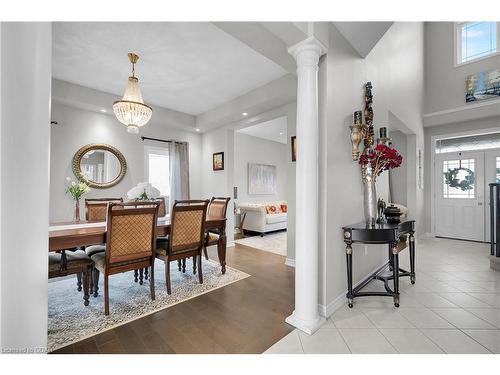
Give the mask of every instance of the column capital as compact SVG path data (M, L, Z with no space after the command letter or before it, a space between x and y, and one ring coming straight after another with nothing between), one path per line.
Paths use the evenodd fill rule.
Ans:
M313 36L311 36L295 44L288 48L288 51L295 59L297 62L298 55L305 51L310 51L316 53L318 60L323 54L327 53L327 47L322 44L318 39Z

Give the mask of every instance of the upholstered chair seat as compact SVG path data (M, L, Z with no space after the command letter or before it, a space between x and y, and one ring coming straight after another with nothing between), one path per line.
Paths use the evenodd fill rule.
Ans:
M92 264L92 260L90 258L85 252L81 250L66 252L66 263L64 266L62 263L62 253L49 253L49 272L65 271L67 272L73 270L80 269L84 266L88 266Z
M101 272L105 273L106 269L106 256L105 252L101 252L94 254L91 258L94 263L95 268ZM120 266L136 263L138 260L134 259L136 260L130 261L125 261L117 263L114 264L115 267ZM145 260L149 259L147 257L143 259Z
M105 252L106 248L105 245L93 245L85 248L85 251L88 256L91 257L95 254Z
M50 252L48 258L48 274L49 278L61 277L73 274L81 275L83 276L84 304L86 307L89 303L89 283L91 268L93 263L89 256L82 250L77 250L75 251L64 251L60 253ZM79 278L78 291L81 291L81 287L82 283Z

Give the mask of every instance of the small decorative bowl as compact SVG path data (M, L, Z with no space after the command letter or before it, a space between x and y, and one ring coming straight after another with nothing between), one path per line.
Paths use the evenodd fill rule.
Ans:
M391 224L400 223L400 217L402 213L399 208L398 208L392 204L391 205L385 208L384 213L388 223L393 223Z

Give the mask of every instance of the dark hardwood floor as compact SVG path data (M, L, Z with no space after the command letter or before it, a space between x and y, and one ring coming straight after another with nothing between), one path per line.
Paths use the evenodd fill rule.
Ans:
M261 353L294 329L283 321L293 311L294 289L294 269L284 264L284 257L237 244L227 249L227 264L251 275L250 277L142 318L57 350L54 353L191 353ZM214 246L208 250L210 258L217 259L216 250ZM157 288L166 287L158 284Z

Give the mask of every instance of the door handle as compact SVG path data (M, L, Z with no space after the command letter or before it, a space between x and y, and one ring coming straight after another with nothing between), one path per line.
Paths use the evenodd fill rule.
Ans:
M482 206L484 204L482 202L478 202L478 206Z

